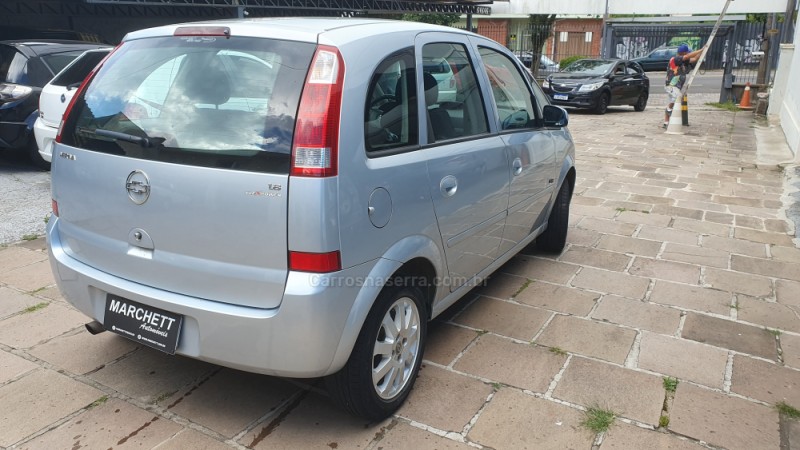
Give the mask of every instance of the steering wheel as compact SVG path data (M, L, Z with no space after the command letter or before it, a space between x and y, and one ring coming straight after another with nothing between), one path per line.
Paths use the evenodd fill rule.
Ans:
M376 98L371 101L370 106L372 108L379 108L379 104L381 104L381 102L389 102L389 101L393 102L397 101L394 95L385 94L380 96Z

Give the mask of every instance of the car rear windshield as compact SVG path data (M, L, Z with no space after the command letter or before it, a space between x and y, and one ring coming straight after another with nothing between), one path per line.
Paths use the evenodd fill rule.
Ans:
M76 103L64 127L62 143L86 149L134 158L191 165L257 172L288 173L292 139L299 98L316 44L244 37L223 38L199 36L174 37L170 36L125 42L107 61Z
M70 51L68 52L62 52L43 55L42 59L52 71L53 75L58 73L62 70L79 56L82 54L82 51Z
M70 65L59 73L49 84L61 87L67 86L81 83L91 70L98 65L101 60L108 54L108 51L88 51L78 58Z

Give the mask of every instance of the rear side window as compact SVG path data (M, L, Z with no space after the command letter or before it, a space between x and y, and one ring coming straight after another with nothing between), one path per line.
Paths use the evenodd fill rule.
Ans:
M420 83L423 87L428 129L428 143L434 143L488 133L488 122L486 117L484 100L481 95L474 68L464 45L453 43L428 43L422 47L423 77ZM434 65L428 63L436 60Z
M108 53L108 51L90 51L85 53L57 75L49 84L62 87L81 83L89 73Z
M379 65L371 80L368 90L365 114L365 144L368 152L377 152L418 145L417 94L413 51L409 50L403 53L391 56Z
M225 39L210 37L173 37L169 36L125 42L107 61L75 105L62 134L62 143L91 150L134 158L227 169L288 174L291 147L299 99L315 45L308 43L239 37Z
M26 76L26 66L27 58L11 46L0 45L0 82L23 84L27 83Z

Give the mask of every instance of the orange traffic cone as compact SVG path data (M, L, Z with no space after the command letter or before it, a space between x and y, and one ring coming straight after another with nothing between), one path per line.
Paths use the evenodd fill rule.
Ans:
M752 110L755 108L751 104L751 91L750 84L751 83L747 82L742 96L740 104L737 105L740 109L745 110Z

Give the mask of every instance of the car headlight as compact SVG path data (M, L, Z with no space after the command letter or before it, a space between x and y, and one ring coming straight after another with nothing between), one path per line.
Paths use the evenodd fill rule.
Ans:
M596 83L586 84L582 85L579 89L579 92L590 92L598 89L603 86L604 82L594 82Z
M550 87L550 83L549 80L545 79L542 83L542 88L544 88L546 89Z

